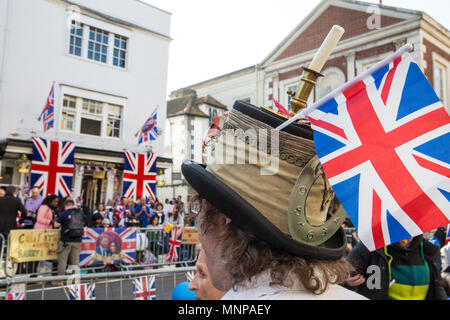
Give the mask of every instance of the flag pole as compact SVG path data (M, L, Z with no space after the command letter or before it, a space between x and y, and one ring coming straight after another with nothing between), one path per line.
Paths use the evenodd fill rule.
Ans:
M333 98L339 93L344 91L353 86L381 68L386 65L393 61L399 57L401 57L404 53L414 51L414 46L409 43L402 47L397 51L393 54L380 61L364 72L360 74L342 86L337 88L317 101L309 107L303 109L294 116L277 127L276 130L281 130L283 129L293 122L305 117L308 114L317 109Z

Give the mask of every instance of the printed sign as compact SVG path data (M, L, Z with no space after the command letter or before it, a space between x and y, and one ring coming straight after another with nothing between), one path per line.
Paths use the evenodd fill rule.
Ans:
M90 266L108 264L131 263L135 263L136 249L136 235L137 233L135 228L95 228L97 229L86 228L82 243L80 255L80 266Z

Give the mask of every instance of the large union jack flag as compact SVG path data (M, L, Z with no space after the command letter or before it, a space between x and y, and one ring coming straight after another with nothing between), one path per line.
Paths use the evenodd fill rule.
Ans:
M179 261L178 260L178 252L180 249L183 230L183 228L181 227L177 226L173 227L170 234L169 243L169 250L167 258L169 262Z
M137 233L135 228L97 228L93 229L89 228L85 228L81 246L79 266L90 266L115 264L124 263L134 263L136 256L136 235ZM107 237L108 238L104 246L100 243L103 237ZM112 247L114 247L114 252L112 252Z
M158 135L157 126L157 107L152 113L148 119L146 121L140 131L138 143L139 144L157 139Z
M135 199L138 197L149 198L155 200L156 198L156 155L153 153L142 154L144 153L135 153L125 150L124 155L123 191L123 196Z
M54 97L54 84L53 84L45 105L40 117L40 119L43 118L44 132L45 132L54 127Z
M62 198L71 195L72 182L74 167L74 157L75 147L72 142L60 141L52 141L41 138L32 138L33 146L31 173L31 186L38 186L43 196L51 194L56 194Z
M132 280L133 288L133 289L135 300L156 300L156 293L155 276L142 276L144 277L139 277Z
M338 198L357 229L361 240L370 251L423 233L448 224L450 215L450 121L449 116L429 83L417 65L413 62L408 54L404 54L348 89L342 92L310 114L309 119L314 130L314 139L316 150L331 185Z
M85 283L87 284L82 284L72 285L68 287L69 295L70 300L96 300L95 293L95 283Z

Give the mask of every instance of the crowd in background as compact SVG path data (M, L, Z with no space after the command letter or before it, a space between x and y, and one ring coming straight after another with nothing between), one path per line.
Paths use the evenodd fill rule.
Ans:
M92 228L103 228L138 227L142 228L164 226L168 224L184 226L194 225L192 221L185 217L184 203L181 196L171 199L165 199L164 203L158 201L158 199L138 198L136 200L123 197L107 203L98 203L94 209L84 205L81 198L73 199L67 197L60 199L56 194L51 194L45 197L40 196L39 187L33 187L23 201L16 195L17 189L14 187L0 188L0 198L4 198L0 203L0 232L7 235L11 229L54 229L57 218L63 213L66 200L73 200L75 208L81 210L86 217L86 226Z
M450 245L446 236L448 227L442 227L428 233L393 244L371 252L360 242L355 232L348 235L347 258L355 270L343 285L371 299L401 299L405 297L412 299L446 299L450 294ZM73 200L68 197L60 199L55 195L41 196L38 187L32 187L24 202L16 195L17 190L13 187L0 188L0 231L6 240L10 229L52 229L59 228L64 235L70 227L66 216L78 212L82 213L83 225L91 228L152 227L164 227L168 224L175 226L193 226L195 221L190 220L181 197L166 199L163 204L156 199L139 198L135 200L124 197L108 204L100 203L94 208L86 207L79 199ZM78 259L81 236L70 237L66 235L61 237L62 240L58 264L61 268L58 273L63 273L68 259L73 255L74 262ZM369 270L371 266L377 266L381 272L381 280L378 286L370 280L372 274ZM199 290L194 282L195 291ZM347 225L352 223L347 219Z

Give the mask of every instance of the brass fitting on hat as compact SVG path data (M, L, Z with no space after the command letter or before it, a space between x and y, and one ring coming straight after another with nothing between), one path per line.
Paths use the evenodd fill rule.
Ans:
M306 107L308 99L315 85L318 78L323 76L322 74L306 67L302 67L303 71L304 69L303 75L299 82L297 91L293 92L290 90L286 91L288 95L292 96L291 105L294 116L297 112Z

